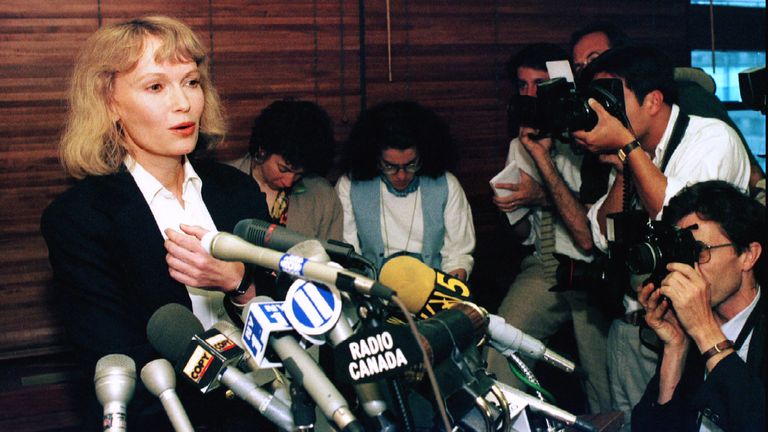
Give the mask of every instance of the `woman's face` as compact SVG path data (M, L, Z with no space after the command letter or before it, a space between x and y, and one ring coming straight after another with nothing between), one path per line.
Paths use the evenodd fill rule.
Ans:
M255 166L255 169L260 170L259 176L268 187L276 191L292 187L303 175L303 169L298 169L291 166L281 155L275 154L271 154L264 162Z
M114 79L110 111L121 126L128 153L143 166L163 164L164 161L179 161L180 157L193 151L197 143L200 120L204 104L204 97L200 82L200 75L196 63L192 61L180 62L173 60L157 63L154 55L161 42L156 38L150 37L144 40L144 51L135 68L127 72L118 73Z
M415 146L404 150L389 148L385 149L382 153L379 163L381 171L386 175L394 188L398 190L404 190L410 183L413 179L421 165L418 152Z

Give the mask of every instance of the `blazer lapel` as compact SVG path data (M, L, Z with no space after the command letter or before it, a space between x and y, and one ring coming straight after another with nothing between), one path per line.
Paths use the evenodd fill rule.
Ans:
M114 234L120 261L126 268L126 273L135 280L134 286L141 287L143 292L137 293L143 297L143 302L151 312L168 303L179 303L191 307L191 302L183 285L171 278L166 262L166 254L163 237L159 230L149 207L131 175L125 171L110 177L105 183L103 193L105 211L112 213L114 222Z

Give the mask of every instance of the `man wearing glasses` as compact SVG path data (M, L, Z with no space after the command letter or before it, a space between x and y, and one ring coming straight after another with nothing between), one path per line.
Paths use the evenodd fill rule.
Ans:
M414 101L384 102L363 112L353 127L343 152L342 167L346 174L339 179L336 187L344 212L344 241L351 244L366 257L376 264L378 269L390 258L401 255L411 255L432 267L466 280L472 269L475 234L470 206L458 180L448 170L455 165L456 157L447 124L433 112Z
M669 273L657 288L650 283L641 289L638 298L646 312L645 320L661 341L663 347L660 367L633 412L633 431L751 431L766 430L766 364L765 354L768 319L765 296L761 295L760 282L765 281L766 264L762 250L766 239L764 207L724 181L708 181L688 187L670 201L664 212L663 220L691 231L699 247L698 262L692 266L674 262L667 266Z
M608 249L608 215L623 211L625 206L643 210L650 218L659 219L666 204L683 187L698 182L717 179L726 181L745 191L748 187L750 171L748 156L736 132L720 120L686 114L676 103L677 94L671 62L663 53L651 47L628 46L608 51L593 61L585 71L584 79L617 78L622 81L625 107L624 123L611 115L594 98L588 101L600 120L591 131L575 131L572 135L589 150L597 154L602 162L613 165L608 190L588 211L595 246L604 251ZM626 421L630 419L632 407L639 401L648 382L656 370L657 356L641 344L638 331L642 308L631 295L624 296L625 316L611 324L608 339L608 368L613 408L624 412ZM633 283L632 288L639 288L639 283Z

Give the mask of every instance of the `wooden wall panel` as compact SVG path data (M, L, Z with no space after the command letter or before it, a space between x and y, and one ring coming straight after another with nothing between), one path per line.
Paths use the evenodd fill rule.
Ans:
M343 140L358 114L363 93L369 105L386 100L412 98L432 107L447 119L463 156L456 172L470 199L480 234L490 232L495 215L486 181L502 166L507 147L505 107L509 91L504 64L511 53L529 42L546 41L565 44L570 33L588 20L603 18L624 26L628 34L644 42L663 44L681 65L686 63L685 1L509 1L461 1L391 0L392 82L388 79L386 10L384 1L364 1L366 86L360 83L358 2L347 0L282 1L206 0L156 0L139 2L10 0L0 4L0 242L4 252L0 256L0 357L16 357L61 349L62 331L53 304L45 246L38 233L38 220L44 206L71 184L58 166L56 146L66 109L65 92L75 53L83 40L101 24L158 12L179 17L195 29L212 52L212 70L229 116L230 134L218 154L222 159L238 156L246 149L251 120L271 101L287 96L318 101L334 118L339 140Z
M507 148L505 108L510 89L504 66L510 54L528 43L543 41L565 45L570 34L584 23L598 18L613 21L638 40L664 46L680 65L688 63L685 20L687 1L539 0L474 0L390 0L392 81L388 78L386 1L364 1L365 83L361 83L359 2L351 0L150 0L132 3L118 0L6 0L0 3L0 248L0 359L27 359L0 361L4 377L9 364L27 364L64 349L63 332L53 295L45 245L38 232L39 216L47 204L71 184L59 167L56 146L66 110L65 93L75 54L83 40L102 24L155 13L174 15L192 26L212 53L212 72L227 111L230 131L217 156L227 160L245 152L251 121L270 101L288 96L316 101L332 115L339 141L345 139L364 99L369 105L386 100L415 99L439 112L449 123L462 157L456 172L469 197L480 237L476 276L499 271L484 264L495 246L487 241L494 231L497 214L491 203L487 181L502 167ZM3 416L0 425L13 425L13 430L44 430L78 422L70 414L50 411L50 416L36 412L31 420ZM2 402L28 390L1 380L0 389L14 388Z

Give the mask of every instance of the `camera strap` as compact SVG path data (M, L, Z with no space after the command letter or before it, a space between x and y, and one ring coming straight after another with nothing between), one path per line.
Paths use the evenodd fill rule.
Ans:
M664 154L660 168L660 169L663 174L672 155L681 142L690 121L690 117L685 113L680 110L678 116L674 124L670 139Z

